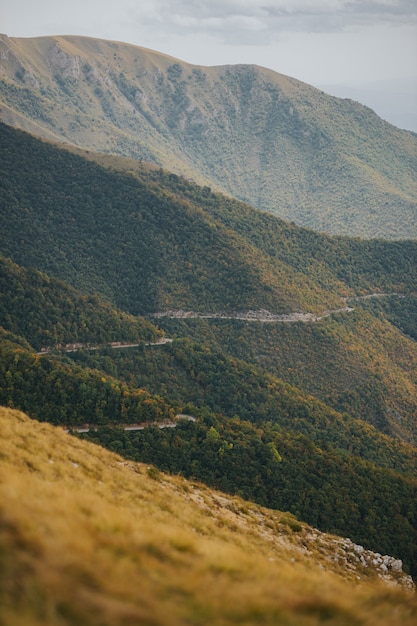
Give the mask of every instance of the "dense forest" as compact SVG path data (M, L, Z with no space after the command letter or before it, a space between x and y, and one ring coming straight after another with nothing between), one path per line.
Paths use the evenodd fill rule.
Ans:
M234 311L264 308L275 313L293 311L320 311L341 306L340 297L379 291L411 292L416 289L417 243L413 241L400 242L364 241L328 237L287 224L267 214L204 189L198 188L173 175L143 174L142 178L119 171L109 171L76 155L42 142L20 131L1 125L0 163L1 171L0 203L2 224L1 243L2 254L23 266L31 266L59 278L88 293L100 293L119 307L136 315L172 308L188 308L204 311Z
M315 234L159 170L142 166L128 174L116 158L112 170L2 125L0 186L2 218L0 272L0 404L26 411L31 417L73 430L90 424L87 436L130 459L141 460L168 471L191 477L265 505L285 510L322 529L343 534L368 547L403 559L407 570L417 574L416 338L415 326L417 243L351 240ZM168 310L181 308L207 314L267 309L272 313L311 312L327 316L310 323L265 323L228 319L170 319ZM124 431L127 424L145 427L141 430ZM157 318L158 310L169 315Z
M3 296L0 302L0 322L4 329L26 338L34 348L40 350L44 348L53 348L59 345L79 343L93 345L115 342L126 342L155 341L163 333L144 318L135 317L116 309L97 294L86 295L68 286L62 281L52 278L32 268L24 268L0 256L0 290Z
M161 318L156 320L170 337L189 337L206 343L245 361L259 366L289 383L309 392L336 409L371 423L383 431L410 441L416 441L417 391L417 356L415 339L401 332L399 327L410 328L415 324L414 310L415 296L403 298L376 298L376 304L365 301L352 302L353 311L339 313L314 323L265 323L236 320L175 319ZM125 354L126 363L125 372L134 371ZM391 319L398 325L393 325Z
M3 125L1 149L2 187L2 249L15 263L39 269L71 284L89 298L100 297L119 309L134 315L181 309L204 313L235 312L265 309L271 313L316 312L342 308L347 304L356 311L336 316L315 326L251 325L235 322L181 324L162 317L153 321L173 336L188 336L228 347L227 351L246 361L259 364L290 383L309 391L335 408L371 422L388 433L415 442L417 405L415 343L417 245L415 241L392 242L329 237L286 223L274 217L158 169L109 158L112 169L101 167L90 153L90 161ZM79 299L68 297L67 312L72 321L65 335L54 326L37 339L34 326L24 336L37 348L61 342L100 342L105 339L101 323L95 323L86 330L76 315ZM105 340L122 342L126 336L118 321ZM377 293L402 295L358 301L353 298ZM25 295L22 312L34 297L33 292ZM30 315L25 316L24 324L30 325ZM19 296L12 296L19 308ZM17 318L12 310L8 320ZM7 330L19 331L9 324Z
M162 469L201 480L231 493L236 493L265 505L287 510L321 528L347 535L378 550L400 556L407 567L414 571L414 516L417 458L416 449L380 433L372 426L336 412L314 398L255 367L208 346L185 339L157 347L147 346L143 340L138 347L114 350L105 342L98 351L85 349L70 353L56 349L52 354L36 355L28 342L4 331L1 343L0 403L25 410L33 417L72 429L88 424L96 430L84 435L130 458L152 463ZM89 301L61 283L35 271L29 272L3 260L3 283L9 290L3 309L10 303L15 329L22 323L21 334L25 334L24 320L28 314L34 325L44 330L61 319L63 327L71 321L66 305L69 292L77 303L77 317L98 322L99 298L95 299L95 311ZM42 296L20 312L14 301L13 290L25 294L34 285L49 285ZM151 424L142 431L123 431L122 425L131 424ZM44 312L50 302L55 304L50 322ZM193 416L196 421L178 420L178 412ZM114 322L111 315L108 320L102 318L103 331ZM175 428L158 428L167 421L176 424ZM14 280L5 281L9 272Z

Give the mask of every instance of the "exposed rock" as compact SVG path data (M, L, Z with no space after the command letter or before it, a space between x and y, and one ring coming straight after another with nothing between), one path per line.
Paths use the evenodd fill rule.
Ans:
M39 90L40 88L40 84L39 82L33 73L30 69L26 69L24 75L24 82L34 89Z
M337 539L333 542L339 547L335 556L330 556L329 558L343 564L349 570L361 568L369 574L370 569L379 577L383 579L387 582L396 583L409 589L414 589L414 584L412 578L404 573L402 569L403 565L401 560L388 555L382 555L366 549L362 546L354 543L348 538L344 539Z
M80 61L79 57L70 55L60 48L58 44L55 44L50 50L47 56L47 60L50 67L60 72L64 78L78 79L80 74Z

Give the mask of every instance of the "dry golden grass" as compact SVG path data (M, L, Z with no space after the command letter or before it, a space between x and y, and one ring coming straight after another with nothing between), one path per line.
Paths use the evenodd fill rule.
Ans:
M0 409L0 620L1 626L120 625L174 626L191 625L261 625L307 626L324 623L329 625L410 626L417 620L417 600L414 594L393 583L389 585L354 569L342 569L332 558L336 551L337 540L297 524L287 515L265 510L250 503L214 492L203 486L148 470L146 466L127 462L116 455L66 434L60 429L33 421L18 411Z

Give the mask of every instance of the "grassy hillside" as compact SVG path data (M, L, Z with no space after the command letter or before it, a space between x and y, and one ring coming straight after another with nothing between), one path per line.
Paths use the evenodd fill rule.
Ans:
M417 236L415 220L417 189L414 173L417 168L417 138L415 134L397 129L379 118L369 109L355 102L334 98L296 80L256 66L197 67L149 50L121 43L78 37L46 37L34 39L0 37L3 71L0 86L0 113L2 121L46 137L102 152L119 154L150 161L202 184L227 193L296 223L330 233L399 239Z
M415 594L380 581L382 568L371 564L375 556L342 539L321 534L282 513L269 511L237 498L231 498L176 477L168 477L142 465L125 462L121 457L75 439L48 425L36 423L19 412L0 409L0 494L1 622L7 626L107 625L126 626L140 623L156 626L179 626L192 623L216 625L281 623L290 626L371 624L412 626L417 614ZM407 583L401 573L388 570L385 577Z

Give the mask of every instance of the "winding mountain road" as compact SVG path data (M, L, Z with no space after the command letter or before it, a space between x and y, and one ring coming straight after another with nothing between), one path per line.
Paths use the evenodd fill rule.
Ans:
M329 316L335 313L354 311L353 307L345 306L338 309L328 310L320 315L309 313L296 312L285 314L274 314L264 309L258 310L251 310L245 313L241 312L237 313L200 313L192 311L185 311L181 310L161 312L154 314L153 317L158 318L166 317L176 319L191 319L195 318L208 319L231 319L247 321L256 321L265 323L272 322L281 322L285 323L302 322L316 322Z
M280 322L287 323L303 322L308 323L317 322L334 314L353 311L354 307L348 305L348 302L376 298L390 297L394 296L399 297L405 297L405 295L397 293L392 293L388 294L382 293L373 293L368 295L345 298L340 298L346 305L337 309L327 310L320 314L296 312L284 314L274 314L265 309L255 310L251 310L245 313L241 312L231 313L201 313L193 311L175 310L154 313L151 317L158 318L168 317L174 319L191 319L195 318L208 319L233 319L247 321L256 321L264 323Z
M284 314L274 314L267 310L262 309L258 310L250 310L247 312L225 313L201 313L193 311L177 310L171 310L150 314L149 318L194 319L210 319L239 320L251 322L272 323L280 322L283 323L294 323L298 322L309 323L314 323L326 318L333 314L351 312L356 309L348 304L350 302L375 298L392 297L405 298L406 294L394 293L374 293L361 296L355 296L341 299L345 304L345 306L335 309L325 311L321 314L295 312ZM139 347L140 345L151 346L161 346L172 342L173 339L162 337L153 342L138 343L122 342L112 342L108 344L98 346L94 346L89 344L77 343L55 346L54 348L46 347L41 349L37 354L41 356L49 354L55 350L63 350L68 353L75 352L83 349L92 350L97 350L105 348L119 349Z

